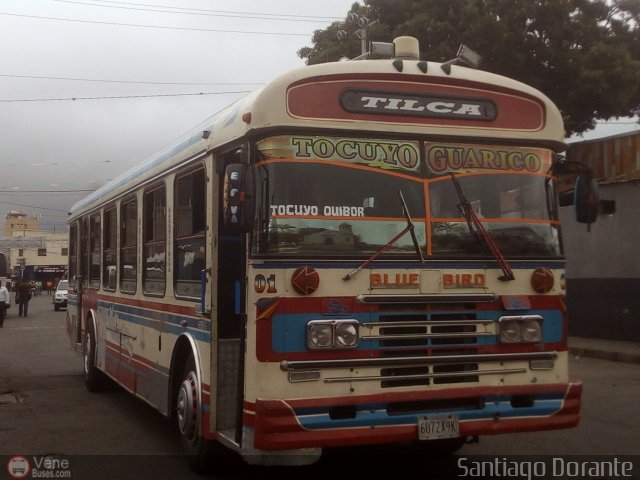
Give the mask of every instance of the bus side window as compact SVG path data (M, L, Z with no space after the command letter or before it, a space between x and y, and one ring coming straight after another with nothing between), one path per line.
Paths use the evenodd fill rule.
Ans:
M200 277L201 271L206 267L205 238L206 212L206 182L204 169L201 168L176 178L175 209L176 240L174 245L175 259L175 289L176 295L192 298L199 298L201 293Z
M121 260L120 275L120 288L122 292L129 293L135 293L137 286L137 201L135 198L131 200L121 204L121 235L120 256Z
M117 240L117 223L116 208L111 208L104 211L104 237L103 242L104 246L103 255L103 286L106 290L115 291L117 284L117 254L116 250Z

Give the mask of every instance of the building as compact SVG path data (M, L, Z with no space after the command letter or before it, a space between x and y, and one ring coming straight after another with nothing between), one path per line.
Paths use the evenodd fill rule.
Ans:
M9 259L10 267L14 277L23 276L28 279L45 281L59 279L66 273L68 262L68 233L46 233L39 230L39 215L28 215L20 211L12 210L5 214L4 237L0 238L0 250L6 253Z
M640 210L638 206L640 198L640 132L636 131L593 140L571 143L567 153L567 159L584 162L591 167L599 184L600 198L600 212L597 222L588 227L574 221L571 207L561 208L561 218L563 225L563 240L567 262L567 298L570 317L569 331L571 335L619 340L640 341L640 246Z
M16 234L23 235L30 235L38 231L38 216L36 215L29 216L21 211L11 210L5 214L4 233L4 237L12 237Z
M304 246L312 246L315 248L342 249L355 250L355 236L353 233L351 224L345 223L341 223L339 227L338 231L326 229L320 232L314 233L304 236Z

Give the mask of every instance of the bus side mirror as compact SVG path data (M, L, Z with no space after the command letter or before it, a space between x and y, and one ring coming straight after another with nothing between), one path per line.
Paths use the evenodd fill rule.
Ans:
M577 222L589 224L594 223L597 219L599 207L599 198L597 184L595 180L589 175L582 174L577 177L574 190L574 205Z
M254 196L253 179L251 168L248 164L233 163L226 166L224 174L223 189L223 225L226 233L235 234L244 233L250 230L253 219L253 200Z

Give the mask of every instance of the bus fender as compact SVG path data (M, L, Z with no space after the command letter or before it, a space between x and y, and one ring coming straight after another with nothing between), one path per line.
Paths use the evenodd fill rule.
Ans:
M173 410L177 396L177 390L182 381L182 376L184 367L190 355L194 358L195 372L200 383L202 386L202 372L199 351L197 344L191 333L185 331L177 339L172 353L169 376L169 385L167 402L167 416L172 419L176 413ZM202 405L201 400L201 387L198 391L199 396L198 401L198 405Z

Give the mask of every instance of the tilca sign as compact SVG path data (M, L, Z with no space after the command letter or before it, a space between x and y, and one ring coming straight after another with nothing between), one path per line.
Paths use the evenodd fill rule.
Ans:
M340 104L347 111L357 113L364 113L401 115L436 118L469 119L488 121L496 120L497 112L496 106L491 100L483 99L458 98L427 95L408 94L396 92L366 91L347 89L340 95Z

